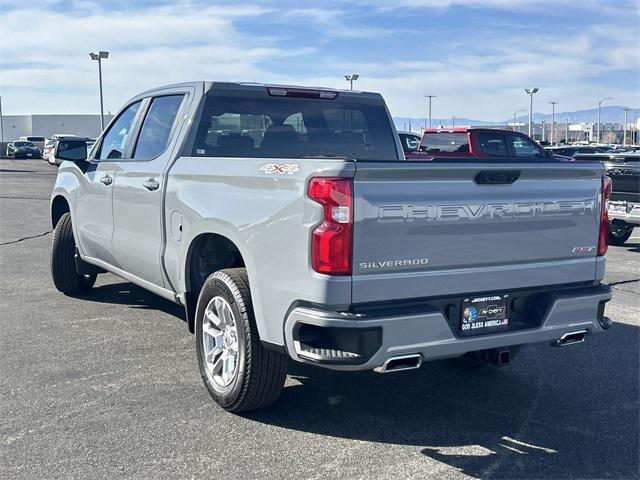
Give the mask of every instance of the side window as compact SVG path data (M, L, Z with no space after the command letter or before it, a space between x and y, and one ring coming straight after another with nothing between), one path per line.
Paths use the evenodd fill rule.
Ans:
M127 107L120 115L105 134L102 140L100 150L95 158L102 160L121 159L124 153L129 135L137 112L141 104L141 100Z
M516 157L542 157L543 155L539 147L531 141L523 136L515 135L508 135L510 141L514 151Z
M133 158L137 160L149 160L158 156L166 149L175 119L183 99L184 95L171 95L153 98L150 106L143 123L134 152Z
M297 133L305 136L307 132L302 115L301 113L295 113L288 116L286 120L282 123L286 125L291 125L295 129Z
M477 134L481 149L486 154L498 156L508 156L509 154L504 135L501 133L488 133L479 133Z

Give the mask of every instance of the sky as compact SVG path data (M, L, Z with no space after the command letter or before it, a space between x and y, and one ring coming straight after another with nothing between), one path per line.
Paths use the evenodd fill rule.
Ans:
M539 87L533 111L546 113L552 109L548 101L559 101L555 111L570 111L595 107L599 98L614 97L607 104L640 107L640 0L313 0L179 1L121 0L96 2L87 0L0 0L0 92L4 114L99 113L97 62L91 61L89 51L109 50L110 56L103 64L105 111L116 112L129 98L146 89L170 83L194 80L242 81L347 88L344 74L359 73L356 89L383 93L392 114L399 117L425 117L427 105L424 95L433 95L433 117L462 117L494 121L510 118L516 110L529 108L525 87Z

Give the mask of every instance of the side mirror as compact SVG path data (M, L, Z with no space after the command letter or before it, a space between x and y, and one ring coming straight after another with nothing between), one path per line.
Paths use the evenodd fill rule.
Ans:
M83 161L87 159L87 150L86 141L74 139L70 139L68 140L59 140L56 145L54 157L55 157L61 160L66 160L74 162Z

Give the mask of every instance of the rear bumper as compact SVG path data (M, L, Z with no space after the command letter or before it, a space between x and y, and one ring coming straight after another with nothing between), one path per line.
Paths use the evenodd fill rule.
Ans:
M610 220L621 220L627 223L638 225L640 224L640 203L627 201L611 201L609 205L608 215Z
M468 337L456 336L442 312L430 310L408 314L382 316L373 318L368 315L338 312L330 312L304 307L293 308L285 323L285 339L287 351L294 360L311 363L337 370L369 370L382 366L389 358L406 355L420 354L423 360L433 360L460 356L464 353L517 345L555 342L565 334L584 329L589 334L605 331L601 323L604 312L604 303L611 299L610 287L603 285L589 287L549 294L542 320L539 327ZM359 356L339 355L328 361L309 353L300 337L300 332L303 325L310 325L317 331L325 328L340 335L353 330L365 332L368 340L363 342L351 341L346 343L361 345L369 352ZM371 341L378 342L371 348Z

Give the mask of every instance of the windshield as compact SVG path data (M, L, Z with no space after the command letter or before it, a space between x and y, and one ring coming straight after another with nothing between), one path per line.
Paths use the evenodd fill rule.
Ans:
M455 133L451 132L444 132L440 133L425 133L422 138L421 149L428 152L448 152L469 153L468 133L464 132Z
M32 142L24 141L17 141L19 142L14 142L14 146L19 147L35 147L35 146Z
M382 102L359 102L353 99L338 97L334 99L314 99L270 96L266 95L252 97L211 94L207 96L194 143L193 152L194 156L282 158L325 157L345 157L363 160L398 160L397 153L389 118Z

